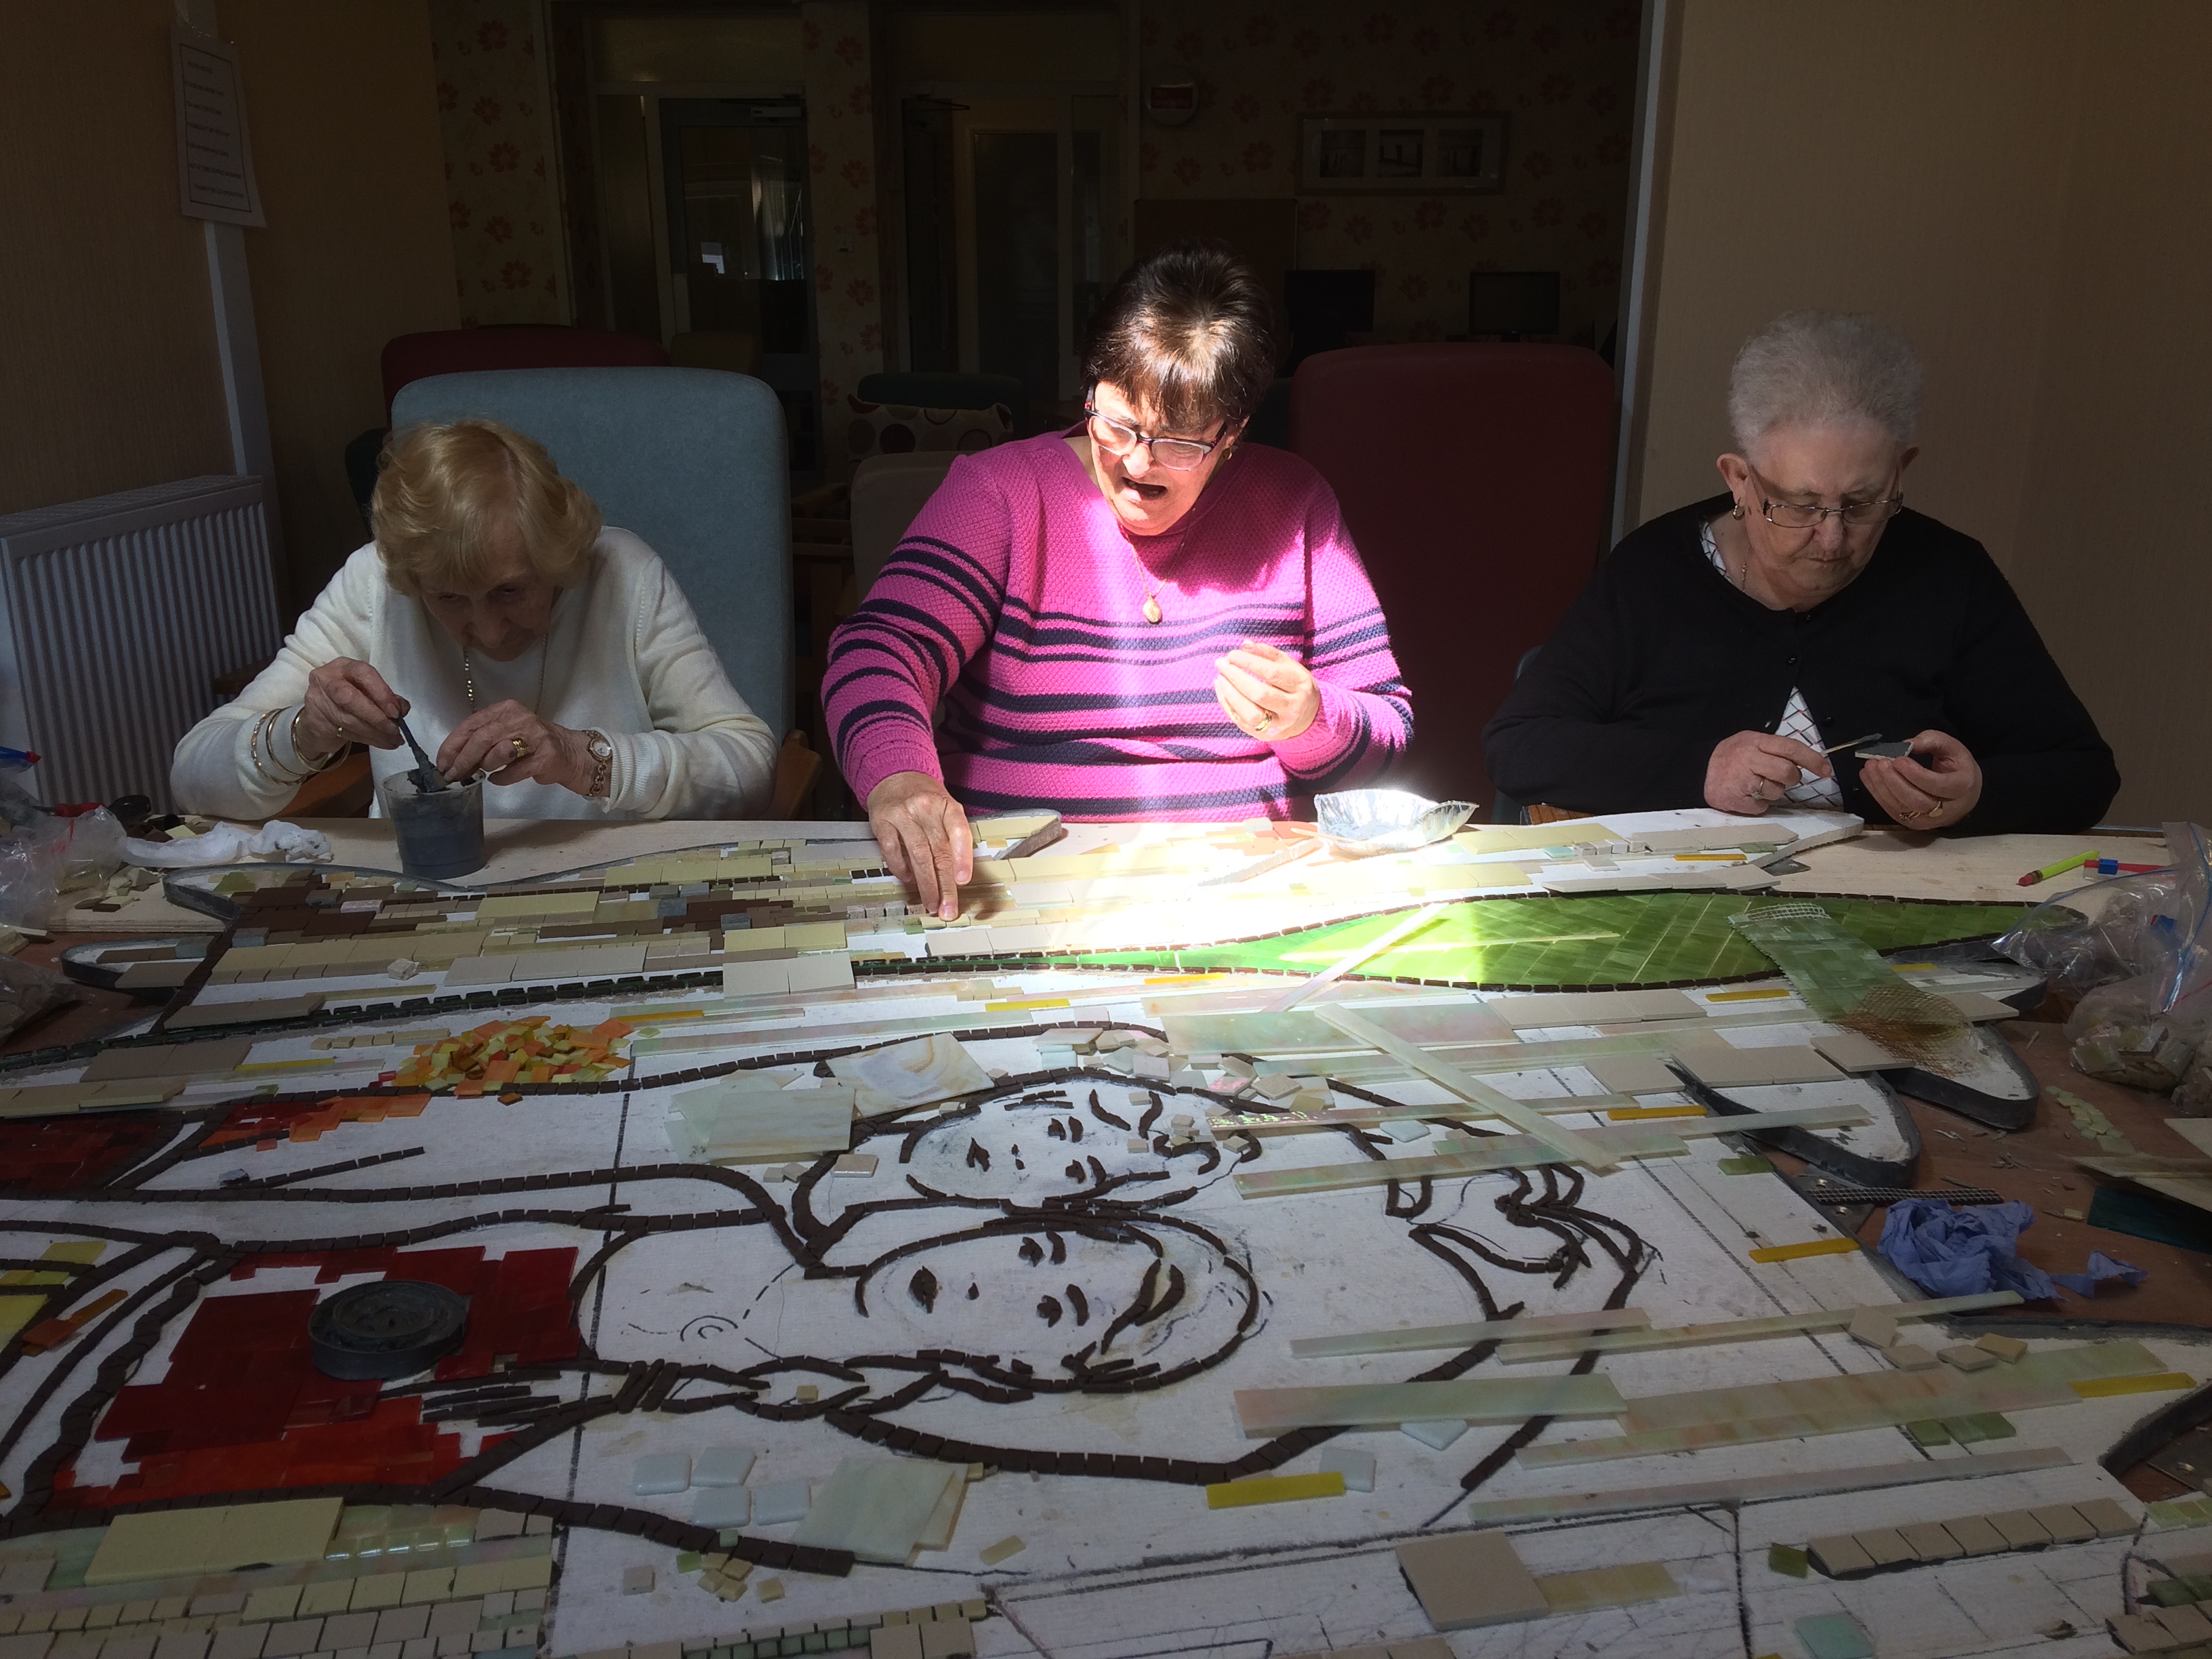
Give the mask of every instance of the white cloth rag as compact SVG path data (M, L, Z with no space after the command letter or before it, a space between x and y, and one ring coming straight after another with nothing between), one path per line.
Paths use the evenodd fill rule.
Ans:
M218 824L205 834L181 841L161 842L127 838L124 852L130 864L157 868L199 867L246 863L250 857L300 863L331 861L333 852L325 835L283 821L270 821L256 832L229 823Z

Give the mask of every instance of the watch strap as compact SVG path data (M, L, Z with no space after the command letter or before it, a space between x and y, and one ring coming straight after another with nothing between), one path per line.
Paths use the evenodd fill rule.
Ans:
M605 799L610 792L612 762L612 745L605 734L595 730L586 732L588 750L593 763L586 796L590 799Z

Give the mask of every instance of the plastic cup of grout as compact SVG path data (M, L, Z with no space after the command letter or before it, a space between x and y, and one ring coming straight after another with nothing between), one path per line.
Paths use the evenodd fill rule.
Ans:
M386 778L380 786L384 811L394 824L401 867L405 875L434 880L449 879L472 872L485 865L482 783L477 779L426 794L418 792L411 777L404 772Z

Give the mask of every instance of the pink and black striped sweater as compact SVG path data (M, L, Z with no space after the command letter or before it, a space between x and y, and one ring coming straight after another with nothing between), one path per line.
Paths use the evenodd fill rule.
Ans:
M1054 433L960 459L894 551L858 611L833 635L823 695L837 759L859 799L890 775L911 769L940 776L951 795L973 810L1053 806L1073 820L1227 820L1300 814L1313 794L1371 780L1406 749L1413 718L1380 607L1329 488L1304 460L1273 447L1243 445L1221 466L1183 520L1158 538L1130 538L1063 434ZM1215 660L1249 638L1303 660L1320 684L1322 710L1311 728L1289 742L1262 743L1232 724L1214 699ZM1148 624L1140 547L1164 620Z

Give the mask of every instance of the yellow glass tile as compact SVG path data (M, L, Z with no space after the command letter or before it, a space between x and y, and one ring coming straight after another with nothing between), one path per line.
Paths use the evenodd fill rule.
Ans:
M2197 1385L2193 1378L2179 1371L2142 1376L2103 1377L2073 1381L2070 1387L2083 1398L2095 1398L2147 1392L2191 1390Z
M1285 1501L1345 1495L1346 1488L1341 1472L1329 1471L1317 1474L1281 1477L1265 1477L1210 1485L1206 1488L1209 1509L1239 1507Z
M1794 994L1789 988L1759 988L1712 993L1706 1000L1715 1003L1730 1003L1746 1001L1784 999Z
M1856 1241L1845 1237L1753 1249L1748 1257L1753 1262L1773 1263L1821 1255L1854 1253L1862 1249Z
M1706 1115L1705 1108L1696 1105L1669 1105L1666 1106L1617 1108L1609 1109L1607 1115L1609 1120L1620 1121L1682 1117L1702 1117Z

